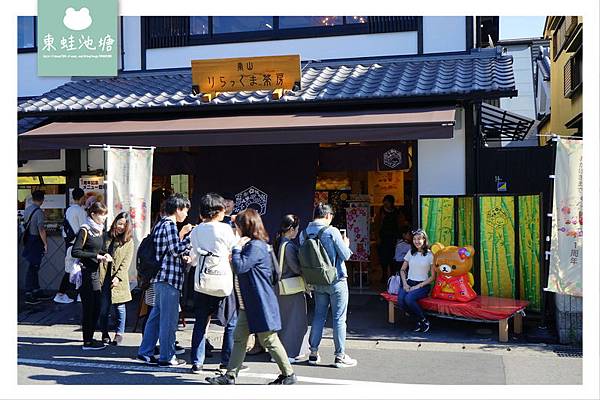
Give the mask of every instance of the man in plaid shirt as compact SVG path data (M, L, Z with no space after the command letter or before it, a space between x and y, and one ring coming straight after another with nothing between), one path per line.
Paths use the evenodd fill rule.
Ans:
M155 296L155 305L149 315L145 326L143 339L138 352L138 359L150 364L157 364L161 366L175 366L184 365L186 361L175 358L175 336L179 315L179 301L184 279L184 266L181 258L189 253L190 247L189 235L183 239L191 230L193 226L187 223L178 234L176 222L182 223L186 218L191 202L181 194L176 194L166 199L164 207L166 216L159 221L156 227L153 240L156 247L156 253L158 260L162 260L162 267L156 277L150 281L154 284ZM154 356L154 350L158 339L160 343L160 355L158 361Z

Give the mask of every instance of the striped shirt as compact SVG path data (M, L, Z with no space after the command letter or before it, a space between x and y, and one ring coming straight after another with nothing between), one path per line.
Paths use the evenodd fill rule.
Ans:
M237 275L235 275L234 278L234 288L237 300L238 300L238 305L240 310L245 310L245 305L244 307L243 299L241 294L241 290L239 285L239 281Z
M144 301L146 305L154 307L155 303L155 297L154 284L150 284L148 288L146 290L144 294Z
M190 251L190 235L182 240L179 239L176 223L168 217L163 217L159 223L160 225L156 230L154 238L154 243L156 247L156 253L158 260L162 259L162 268L155 278L151 279L151 283L160 282L166 282L181 291L183 287L184 273L184 268L181 257Z

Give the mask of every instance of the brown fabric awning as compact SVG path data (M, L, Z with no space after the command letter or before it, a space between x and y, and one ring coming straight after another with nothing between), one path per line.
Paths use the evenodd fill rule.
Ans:
M20 150L85 148L91 145L155 146L160 147L287 144L406 140L452 138L455 118L455 107L440 108L353 112L333 112L275 115L256 115L175 119L167 120L130 120L110 122L54 122L19 135Z

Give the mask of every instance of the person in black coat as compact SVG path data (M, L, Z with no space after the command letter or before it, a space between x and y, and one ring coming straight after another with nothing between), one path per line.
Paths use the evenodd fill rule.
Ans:
M72 257L80 259L81 263L81 283L80 292L82 307L82 318L83 350L97 350L104 349L106 344L93 338L99 318L101 303L101 284L99 276L99 264L104 261L113 262L112 257L106 252L106 233L104 227L108 211L105 205L99 202L95 202L87 210L88 216L87 221L80 228L72 248Z
M282 328L277 299L273 288L274 258L271 247L267 243L269 239L258 212L252 209L246 209L238 214L235 219L236 229L241 238L232 251L232 264L235 275L234 288L239 308L237 324L234 333L234 347L225 374L215 377L205 378L210 384L235 384L235 380L246 355L246 344L250 333L255 333L277 364L281 372L277 379L269 384L295 384L297 380L284 348L280 341L276 332Z

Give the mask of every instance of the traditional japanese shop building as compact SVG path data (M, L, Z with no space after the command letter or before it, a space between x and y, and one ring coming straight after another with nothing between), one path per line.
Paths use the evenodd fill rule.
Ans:
M124 40L120 75L109 79L68 79L40 94L18 101L20 173L22 196L37 182L47 188L46 177L57 176L53 190L58 195L79 184L80 176L103 174L102 150L88 147L94 145L155 146L153 189L157 200L163 190L184 191L194 200L207 191L228 192L238 196L238 207L250 206L260 209L270 231L274 231L281 216L292 211L308 223L314 201L323 199L338 207L337 225L359 224L363 247L355 249L366 262L375 260L371 223L385 194L394 194L408 221L418 226L418 199L420 195L461 195L476 192L476 133L480 123L480 105L483 101L516 96L511 56L503 55L500 48L475 48L482 32L475 32L473 17L364 17L356 23L349 17L340 17L336 26L292 26L292 17L203 17L143 18L125 17L121 24ZM299 54L301 59L301 79L298 86L289 91L257 91L223 92L209 99L192 91L191 61L195 59L268 55L275 54ZM270 18L276 28L244 33L241 18ZM369 211L364 222L348 221L345 210L354 206ZM26 76L28 59L20 59L20 73ZM28 89L24 76L20 76L21 88ZM229 22L231 31L220 31ZM197 218L197 210L192 210L190 218Z

